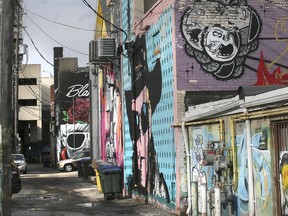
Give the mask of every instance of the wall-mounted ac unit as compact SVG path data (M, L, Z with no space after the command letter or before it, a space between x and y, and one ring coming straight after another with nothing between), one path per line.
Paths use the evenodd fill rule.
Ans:
M116 49L115 38L99 38L97 42L98 50L98 56L99 58L104 57L115 57L116 55Z
M91 42L90 40L89 47L89 62L92 62L97 60L98 57L97 53L98 55L97 48L97 41L92 40Z

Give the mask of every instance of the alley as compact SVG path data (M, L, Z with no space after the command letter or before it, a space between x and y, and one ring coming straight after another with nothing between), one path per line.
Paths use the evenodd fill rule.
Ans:
M99 193L96 185L83 178L79 178L77 171L68 173L64 172L60 172L53 168L46 168L42 167L42 164L29 164L28 174L21 175L22 183L22 189L19 194L14 194L12 198L12 216L32 216L36 215L47 216L53 215L64 216L85 216L98 215L103 216L124 215L139 216L137 215L153 216L174 215L149 205L147 205L134 199L129 199L127 198L105 201L102 193Z

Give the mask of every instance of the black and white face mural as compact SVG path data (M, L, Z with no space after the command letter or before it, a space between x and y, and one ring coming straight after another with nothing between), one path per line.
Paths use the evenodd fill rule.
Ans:
M198 1L191 4L185 11L181 18L181 25L180 27L182 35L185 40L185 49L186 53L197 60L204 71L212 75L217 79L223 80L239 78L243 75L244 69L245 57L258 47L258 39L261 29L260 19L255 10L242 2L236 2L230 3L206 1L202 2Z

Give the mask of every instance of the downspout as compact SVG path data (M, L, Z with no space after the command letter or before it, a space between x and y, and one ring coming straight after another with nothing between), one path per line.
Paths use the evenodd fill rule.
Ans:
M181 125L182 130L184 138L184 142L186 154L187 173L188 191L188 207L186 211L187 216L188 215L191 215L191 203L192 199L191 192L191 178L190 155L188 140L187 130L185 128L185 122L183 121Z
M238 180L237 162L237 151L235 141L235 129L234 124L235 122L233 118L231 118L230 121L231 140L231 144L232 158L233 176L232 182L233 190L235 193L238 187L238 183L237 178Z
M247 154L248 172L248 188L249 204L248 202L249 210L249 216L254 216L254 192L253 173L253 165L252 150L251 131L250 119L248 117L245 121L246 125L246 136ZM244 114L247 114L248 112L246 108L244 108Z

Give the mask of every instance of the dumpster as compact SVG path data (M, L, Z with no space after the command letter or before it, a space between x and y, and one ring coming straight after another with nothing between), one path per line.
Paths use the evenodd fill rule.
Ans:
M112 165L108 165L106 166L100 166L98 169L99 174L100 178L101 188L104 195L104 199L107 200L115 198L121 198L122 194L122 168L118 166Z

